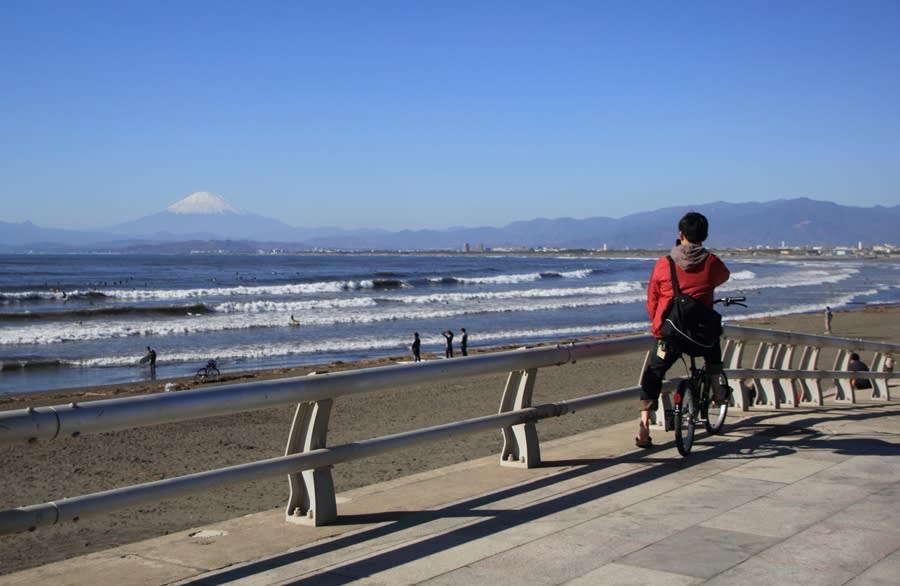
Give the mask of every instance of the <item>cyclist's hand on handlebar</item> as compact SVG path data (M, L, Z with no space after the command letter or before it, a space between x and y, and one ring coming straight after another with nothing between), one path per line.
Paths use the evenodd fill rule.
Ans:
M716 300L715 303L721 302L726 306L735 305L739 305L744 307L748 307L744 302L747 298L744 296L738 296L736 297L728 297Z

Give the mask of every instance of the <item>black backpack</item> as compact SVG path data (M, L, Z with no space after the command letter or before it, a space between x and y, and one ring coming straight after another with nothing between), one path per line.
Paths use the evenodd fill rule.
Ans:
M670 267L673 290L673 297L663 315L663 321L660 333L665 341L670 342L688 354L695 356L702 355L716 344L722 332L721 315L695 298L681 293L677 278L675 264L671 256L667 256Z

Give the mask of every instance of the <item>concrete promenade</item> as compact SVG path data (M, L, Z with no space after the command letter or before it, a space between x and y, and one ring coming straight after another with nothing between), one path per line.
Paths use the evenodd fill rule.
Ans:
M729 418L724 436L700 435L687 461L677 454L672 433L655 432L656 447L646 451L633 448L634 423L618 425L542 444L543 467L531 470L501 467L494 456L339 494L339 525L316 528L286 524L280 511L265 512L0 577L0 584L247 584L439 584L471 586L477 584L897 584L900 573L900 404L863 404L742 413Z

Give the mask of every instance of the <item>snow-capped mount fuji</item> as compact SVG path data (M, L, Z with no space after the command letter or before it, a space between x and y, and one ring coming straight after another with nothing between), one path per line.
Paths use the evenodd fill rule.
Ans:
M167 207L165 210L177 214L216 214L232 212L240 214L241 212L228 203L224 198L218 195L207 192L196 192Z
M178 240L213 240L217 239L250 240L264 242L297 240L302 235L298 229L277 220L238 210L221 196L207 192L196 192L168 206L164 211L110 227L106 231L129 238L140 238L165 241Z

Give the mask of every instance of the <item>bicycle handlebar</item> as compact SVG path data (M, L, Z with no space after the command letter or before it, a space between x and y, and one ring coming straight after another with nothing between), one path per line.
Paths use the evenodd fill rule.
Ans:
M714 300L714 303L721 303L726 306L735 305L739 305L744 307L748 307L744 302L747 298L744 296L739 296L737 297L728 297Z

